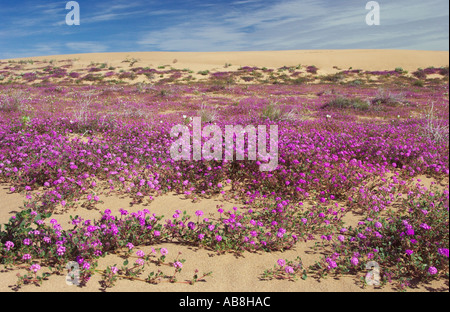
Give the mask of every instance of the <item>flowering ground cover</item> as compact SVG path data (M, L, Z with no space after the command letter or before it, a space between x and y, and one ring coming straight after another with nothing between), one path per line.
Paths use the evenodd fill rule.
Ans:
M251 253L282 253L312 243L312 250L316 251L314 263L305 266L301 252L291 259L280 258L273 267L259 272L262 281L285 279L299 283L309 277L350 276L364 285L405 289L434 280L448 281L448 209L449 205L448 70L430 68L410 77L398 69L384 72L344 71L331 77L314 76L318 69L313 66L269 70L246 66L231 72L201 73L206 79L200 82L182 79L188 70L136 68L118 74L105 66L89 67L82 75L48 64L38 73L24 73L21 82L4 78L14 76L20 65L2 64L3 83L0 88L0 182L8 186L8 195L19 194L25 201L0 229L0 262L7 268L25 268L28 272L18 277L17 287L44 282L52 275L72 273L69 278L84 287L94 275L101 276L100 284L105 290L124 280L155 284L162 282L195 284L207 282L215 270L203 272L196 270L179 279L181 272L190 261L160 245L169 243L192 247L222 255L231 254L244 257ZM169 150L175 139L169 134L173 125L185 125L192 131L193 117L201 117L203 125L218 125L224 134L226 125L278 125L278 167L272 172L260 172L260 161L244 160L174 161ZM236 204L229 210L218 204L206 212L200 209L188 212L175 209L170 216L157 214L156 201L169 194L176 194L194 203L213 198ZM96 78L103 71L106 77L122 76L124 80L137 75L171 75L156 83L113 83ZM126 198L130 204L143 209L133 211L125 207L116 213L102 206L109 197ZM111 264L101 267L100 260L112 256L120 257L123 265ZM78 213L82 209L99 210L97 219L87 219ZM57 214L71 214L70 222L62 224ZM358 222L351 223L347 219L349 213L358 214ZM426 74L438 74L442 78L426 79ZM250 153L246 144L245 157Z

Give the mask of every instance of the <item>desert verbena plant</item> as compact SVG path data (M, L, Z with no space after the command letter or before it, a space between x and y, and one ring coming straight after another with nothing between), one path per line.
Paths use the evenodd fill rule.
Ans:
M318 68L316 66L312 65L313 66L308 66L307 68L307 72L311 74L317 74Z
M217 120L217 111L213 108L209 107L202 103L200 110L198 112L198 116L202 118L201 119L202 123L212 123Z
M435 114L434 102L432 102L429 110L425 112L425 123L422 127L422 135L427 138L433 141L440 143L445 143L448 147L449 143L449 128L448 121L446 122L437 118Z
M427 77L427 75L425 71L424 70L419 68L418 70L412 73L413 75L414 76L419 79L426 79Z
M440 69L439 74L443 76L447 76L448 78L449 74L449 67L447 66L448 67L444 67Z

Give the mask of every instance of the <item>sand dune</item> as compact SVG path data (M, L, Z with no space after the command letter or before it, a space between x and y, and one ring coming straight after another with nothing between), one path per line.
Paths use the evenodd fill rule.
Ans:
M139 66L154 66L169 65L179 68L188 68L192 70L207 70L222 69L226 63L235 66L253 66L275 68L285 66L314 65L324 72L334 71L335 67L343 70L348 68L368 70L391 70L400 67L408 71L416 70L419 68L448 66L449 51L385 50L295 50L293 51L268 51L226 52L134 52L112 53L98 53L63 55L32 57L22 59L45 60L76 60L73 66L81 66L92 63L107 63L115 66L125 60L136 59Z

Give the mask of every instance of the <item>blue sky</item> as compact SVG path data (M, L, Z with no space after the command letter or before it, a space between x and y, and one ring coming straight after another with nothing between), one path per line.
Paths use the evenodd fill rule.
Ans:
M390 49L449 50L449 2L445 0L380 0L380 26L370 26L366 25L366 15L370 12L366 8L367 0L233 0L229 1L183 0L146 1L142 0L79 0L80 12L80 25L68 26L65 21L69 10L65 10L67 1L16 0L0 0L0 59L49 55L102 52L165 51L242 51L316 49Z

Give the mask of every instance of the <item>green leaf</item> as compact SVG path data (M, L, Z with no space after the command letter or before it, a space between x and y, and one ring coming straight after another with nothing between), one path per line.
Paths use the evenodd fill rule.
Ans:
M129 262L128 259L124 261L123 264L125 266L127 266Z

